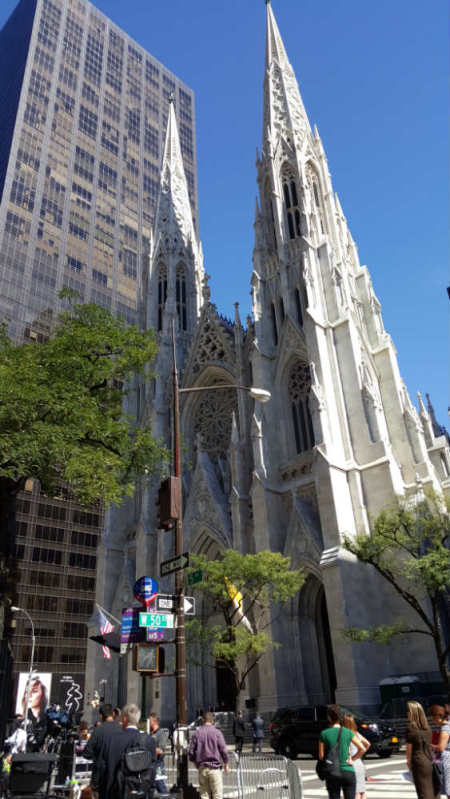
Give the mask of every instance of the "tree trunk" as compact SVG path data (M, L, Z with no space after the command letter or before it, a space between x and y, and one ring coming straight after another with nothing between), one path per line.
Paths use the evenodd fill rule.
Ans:
M442 640L442 631L439 625L433 636L439 668L443 681L447 695L450 695L450 671L447 662L448 657L445 652L445 647Z

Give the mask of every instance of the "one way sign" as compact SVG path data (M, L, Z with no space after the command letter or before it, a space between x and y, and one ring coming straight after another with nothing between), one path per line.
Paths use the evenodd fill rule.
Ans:
M177 604L177 597L174 595L167 595L157 594L155 600L155 608L156 612L176 612ZM188 597L184 596L184 614L189 615L195 615L195 597Z

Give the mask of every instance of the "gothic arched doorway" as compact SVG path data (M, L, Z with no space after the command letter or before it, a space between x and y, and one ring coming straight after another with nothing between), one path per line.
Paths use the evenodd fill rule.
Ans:
M234 677L230 669L216 660L216 681L217 699L216 710L225 711L235 711L237 693L235 681Z
M310 573L300 593L299 602L299 628L305 690L310 704L333 702L337 684L325 592L322 583Z

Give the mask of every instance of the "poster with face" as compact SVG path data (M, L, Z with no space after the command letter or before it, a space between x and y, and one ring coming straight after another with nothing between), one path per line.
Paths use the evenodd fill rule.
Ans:
M37 719L45 712L48 707L52 680L52 673L34 672L31 681L29 695L29 705L30 713ZM19 674L15 712L25 715L26 701L26 690L29 677L29 672Z

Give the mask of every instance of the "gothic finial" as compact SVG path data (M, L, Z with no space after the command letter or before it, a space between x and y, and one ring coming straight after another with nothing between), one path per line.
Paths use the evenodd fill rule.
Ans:
M211 294L209 284L210 275L206 273L205 274L202 281L202 293L203 299L206 303L210 301Z

